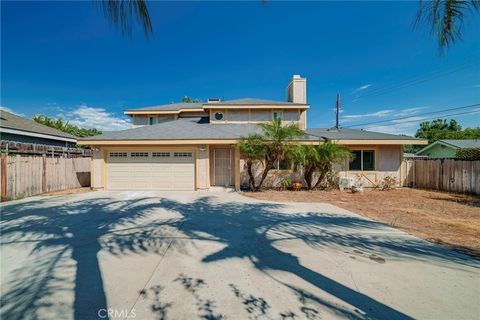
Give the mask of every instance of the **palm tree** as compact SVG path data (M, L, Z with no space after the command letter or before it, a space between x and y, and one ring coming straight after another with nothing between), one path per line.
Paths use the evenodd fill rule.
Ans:
M264 145L265 141L261 135L257 134L254 134L247 137L243 137L238 141L237 145L242 155L245 159L247 170L249 177L249 187L251 191L257 190L255 183L255 177L252 169L254 162L261 160L265 158L265 149Z
M319 154L317 151L316 146L310 145L299 145L292 148L288 154L288 157L291 161L295 169L303 168L303 177L307 185L308 189L312 189L313 175L318 169L320 162Z
M259 126L263 131L263 138L267 141L264 145L265 157L264 169L259 183L257 188L261 187L269 171L274 168L275 163L284 159L287 151L293 146L288 144L288 141L305 135L304 131L294 124L283 125L282 120L277 118L270 122L259 124Z
M344 146L328 141L320 145L301 145L294 147L290 153L291 160L296 168L301 167L303 168L303 176L308 188L311 189L319 187L324 181L328 173L332 171L333 165L349 159L354 155ZM319 173L319 178L315 184L313 184L313 177L315 173Z
M353 160L353 155L349 149L343 145L337 144L328 141L323 144L316 147L319 157L320 161L319 172L319 177L314 187L315 188L319 187L324 181L328 173L331 172L334 164L338 164L346 160Z
M143 30L144 34L147 39L153 35L153 29L148 10L146 0L95 0L94 2L98 5L105 15L114 25L117 29L121 29L122 33L130 37L132 36L133 23L132 20L135 19L139 23Z
M480 0L441 0L423 1L421 0L415 23L415 27L420 23L425 23L430 24L431 29L431 33L435 35L438 40L439 49L441 52L458 40L462 40L462 34L463 22L466 14L471 13L477 13L480 8Z

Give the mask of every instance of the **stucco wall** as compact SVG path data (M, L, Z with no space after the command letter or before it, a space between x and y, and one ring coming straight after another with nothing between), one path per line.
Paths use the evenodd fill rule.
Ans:
M209 179L208 175L209 163L209 153L206 145L201 145L197 148L196 171L197 169L196 178L197 178L196 183L196 189L208 189L209 185L208 181Z
M102 149L96 148L94 148L93 151L92 162L91 183L91 187L95 189L102 188L103 188L102 181L104 157L104 153Z
M365 187L372 187L380 182L384 177L389 176L394 177L398 182L400 178L401 159L402 147L395 145L387 145L383 146L374 146L377 153L376 158L376 171L348 171L345 165L337 165L334 169L339 172L339 177L351 177L355 179L357 183ZM271 170L268 174L263 186L268 188L273 187L281 187L281 181L284 177L288 177L293 181L303 181L302 172L293 172L290 170ZM242 158L240 162L241 174L241 184L247 187L249 178L246 168L245 162ZM263 168L263 164L258 162L253 166L257 184L260 180ZM372 149L372 146L370 146L365 149ZM316 181L316 177L314 177L314 181Z
M401 158L403 150L402 146L398 145L380 145L378 146L363 147L370 150L375 149L376 153L375 160L376 162L374 171L355 171L341 170L338 174L342 177L353 177L356 183L365 187L373 187L378 184L387 176L395 178L400 183Z

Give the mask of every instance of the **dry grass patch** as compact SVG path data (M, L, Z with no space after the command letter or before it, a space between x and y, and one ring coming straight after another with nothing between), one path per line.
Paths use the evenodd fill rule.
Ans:
M254 193L248 192L243 195L262 200L302 202L321 202L330 203L335 205L400 229L415 236L465 252L480 259L480 196L463 195L414 189L403 188L388 191L372 190L368 189L363 193L352 193L348 191L302 191L298 192L269 190Z

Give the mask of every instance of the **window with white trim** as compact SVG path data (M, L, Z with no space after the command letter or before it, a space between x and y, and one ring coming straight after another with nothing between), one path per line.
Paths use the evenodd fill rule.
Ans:
M134 158L142 158L147 157L149 156L148 152L131 152L131 157Z
M179 158L183 158L192 157L192 152L174 152L174 157Z
M354 159L349 163L349 170L354 171L374 171L375 169L375 150L351 150L352 154L354 155Z
M161 158L167 158L171 156L170 152L152 152L152 157Z
M123 158L127 157L127 152L110 152L109 155L110 158Z

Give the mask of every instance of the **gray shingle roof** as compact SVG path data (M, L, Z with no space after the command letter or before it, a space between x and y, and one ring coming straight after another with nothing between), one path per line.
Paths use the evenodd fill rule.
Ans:
M177 111L181 109L197 109L202 110L203 106L214 105L238 106L259 105L278 105L305 106L305 104L300 104L284 101L279 101L263 99L251 98L243 98L241 99L229 100L212 103L206 103L202 102L196 103L182 103L184 102L152 106L140 108L130 109L125 110L128 111L168 111Z
M101 135L82 139L81 140L164 140L190 140L213 139L224 140L237 139L243 136L248 136L249 134L262 133L261 129L256 124L220 124L202 123L199 118L185 118L174 120L153 125L113 132L107 132ZM317 137L308 135L303 139L317 141L322 139Z
M308 134L323 138L327 140L420 140L411 136L401 135L397 135L375 132L355 129L343 128L338 129L316 128L310 128L306 130Z
M464 140L456 139L441 139L443 140L439 140L439 141L457 148L463 149L464 148L480 148L480 139L462 139Z
M78 138L72 135L44 125L38 123L32 120L28 119L22 117L0 109L0 128L5 128L36 133L60 137L74 139Z

